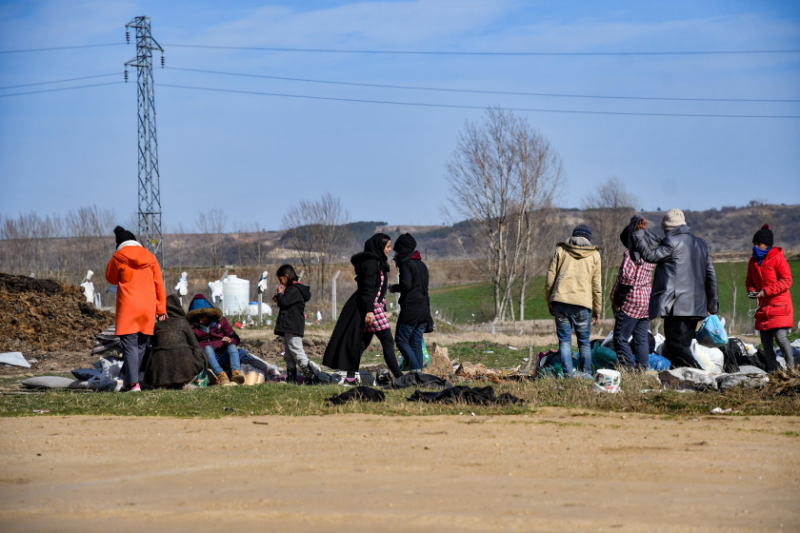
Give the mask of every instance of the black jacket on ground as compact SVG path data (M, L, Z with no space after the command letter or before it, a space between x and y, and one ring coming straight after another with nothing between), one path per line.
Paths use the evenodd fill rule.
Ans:
M200 372L206 368L206 356L201 348L177 296L173 294L167 297L167 310L168 318L162 322L156 322L151 342L151 349L143 370L145 374L144 382L156 387L162 387L181 386L193 380Z
M659 245L653 246L648 245L645 230L636 230L633 235L633 240L644 261L657 264L649 305L649 317L705 318L708 313L717 314L719 307L717 279L714 266L705 241L691 234L690 228L685 224L668 232Z
M350 257L356 274L357 290L347 301L340 314L323 357L323 364L330 368L351 372L359 369L361 354L361 339L366 313L374 311L374 302L380 283L380 274L383 269L385 279L381 292L380 300L384 300L388 287L388 264L374 253L368 252L362 252Z
M310 300L311 294L309 287L296 282L287 286L282 294L277 294L276 298L279 311L274 331L276 335L283 336L287 333L303 337L306 320L305 317L305 303Z

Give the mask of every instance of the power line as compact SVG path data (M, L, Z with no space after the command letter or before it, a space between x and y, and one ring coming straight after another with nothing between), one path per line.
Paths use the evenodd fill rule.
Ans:
M100 47L121 46L127 43L106 43L104 44L83 45L73 46L50 47L46 48L25 49L11 50L0 50L0 54L26 53L35 52L53 51L73 49L79 49Z
M98 75L75 78L41 82L25 84L12 86L0 87L0 90L5 90L9 89L18 88L41 85L52 84L75 81L90 79L113 76L117 76L122 74L121 72L119 73L113 73Z
M118 81L114 82L77 86L69 87L25 92L19 93L4 94L0 95L0 98L7 97L26 95L70 90L87 88L121 84L126 82Z
M286 77L218 71L175 67L166 67L166 69L191 72L234 76L259 78L289 81L351 86L428 91L482 94L492 94L518 96L527 96L596 99L638 100L653 101L692 101L715 102L747 102L795 103L800 101L796 99L745 99L723 98L696 98L662 97L612 96L575 94L543 93L464 89L382 84L365 83Z
M387 105L409 106L458 109L472 109L485 110L487 106L478 106L447 104L437 104L393 101L342 98L251 91L228 89L188 86L158 83L158 86L183 89L230 93L304 99L358 103L367 103ZM570 114L610 115L645 116L672 117L723 118L758 118L781 119L799 119L800 115L754 115L665 113L631 112L572 110L528 108L513 108L507 107L503 110L513 111Z
M722 55L785 54L800 53L800 49L746 50L696 51L633 52L518 52L487 52L465 51L426 51L390 50L338 49L304 48L232 46L214 45L171 44L165 44L166 47L235 50L283 52L355 54L427 55L466 56L620 56L669 56L692 55Z

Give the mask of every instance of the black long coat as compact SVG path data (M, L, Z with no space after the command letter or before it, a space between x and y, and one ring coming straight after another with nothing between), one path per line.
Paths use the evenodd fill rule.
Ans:
M323 364L330 368L351 372L358 371L361 357L361 338L366 314L373 311L375 297L378 293L382 261L375 255L369 252L362 252L350 257L356 274L357 290L347 301L340 314L323 358ZM381 292L380 300L384 301L388 286L388 272L384 272L384 282Z
M167 310L168 318L162 322L156 322L151 343L151 349L143 370L145 374L144 382L156 387L180 386L190 382L206 367L206 357L186 317L177 295L170 295L167 299Z

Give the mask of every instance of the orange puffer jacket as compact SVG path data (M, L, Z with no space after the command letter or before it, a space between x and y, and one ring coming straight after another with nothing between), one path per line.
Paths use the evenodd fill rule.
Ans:
M166 313L166 294L159 265L155 256L139 244L124 244L117 250L108 264L106 274L107 281L113 285L118 285L116 303L116 335L138 333L153 335L156 315Z
M751 292L765 291L765 297L759 300L759 308L755 315L755 329L759 331L780 328L793 328L793 310L790 289L792 282L791 270L781 248L773 247L762 261L761 265L751 258L748 267L746 282L747 290Z

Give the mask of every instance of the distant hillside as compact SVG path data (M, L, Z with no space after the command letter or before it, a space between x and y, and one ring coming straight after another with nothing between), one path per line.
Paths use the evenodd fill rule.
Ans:
M749 255L752 236L763 223L769 223L775 234L776 244L790 251L800 251L800 205L756 205L745 207L726 207L701 211L685 211L687 222L697 236L704 238L715 255L733 254L730 259L743 260ZM168 265L207 266L209 260L207 249L209 241L217 238L221 240L222 252L220 256L222 264L243 264L250 265L291 259L297 255L285 244L284 233L276 230L256 233L229 233L218 236L197 234L165 235L165 253ZM383 232L394 238L409 231L415 236L420 252L429 260L445 260L462 258L465 252L470 253L470 244L460 226L464 224L434 226L388 225L384 222L353 222L349 227L352 237L350 245L341 250L340 260L346 262L351 254L358 250L365 239L375 232ZM566 238L575 225L587 222L581 209L564 209L559 213L561 230L556 232L553 243ZM644 212L644 214L658 232L663 212ZM458 235L462 237L460 245Z

